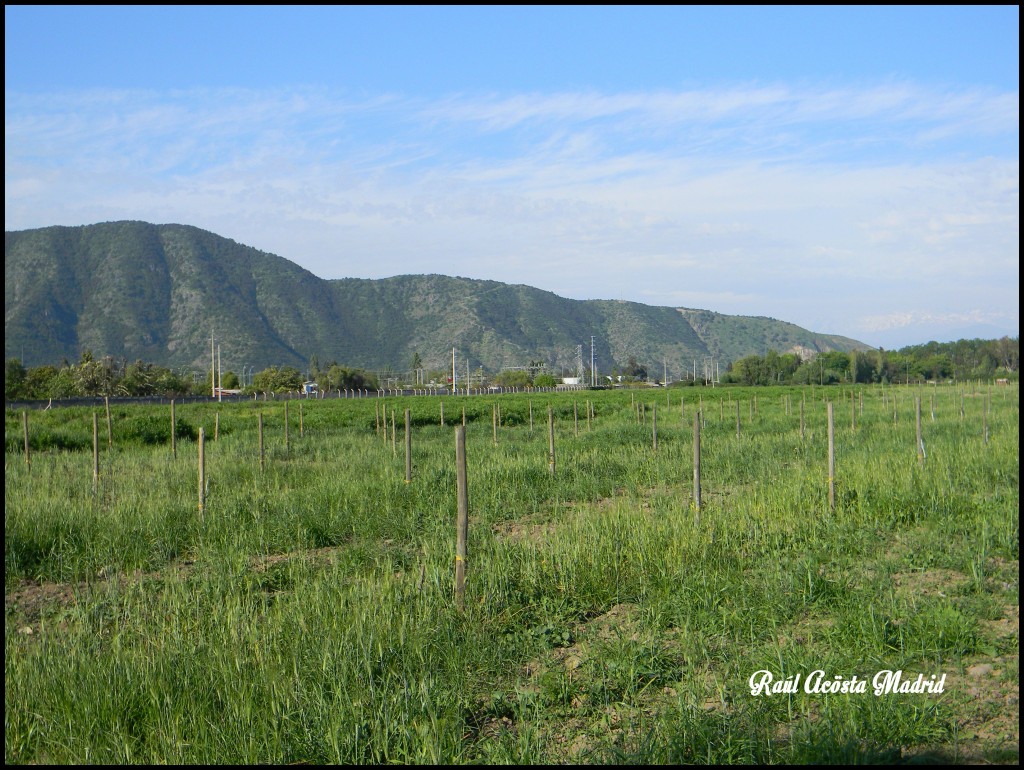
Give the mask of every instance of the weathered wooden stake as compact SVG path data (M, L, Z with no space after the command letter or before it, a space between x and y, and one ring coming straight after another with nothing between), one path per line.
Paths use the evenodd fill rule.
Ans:
M493 443L496 447L498 434L497 431L497 408L496 404L492 404L492 431Z
M30 454L29 437L28 412L26 409L23 413L23 422L24 444L25 457L27 466L30 466Z
M832 402L828 402L827 409L827 414L828 424L827 428L828 434L828 491L829 507L830 511L834 511L835 505L835 467L834 444L834 431L833 408Z
M549 471L551 475L555 475L555 449L554 426L554 421L552 408L550 404L548 406L548 423L549 445Z
M299 407L299 417L300 439L304 436L303 403L300 400Z
M701 506L701 415L698 410L694 415L693 434L693 504L695 515L698 520Z
M391 440L393 453L393 457L397 457L396 419L395 408L391 407ZM386 432L386 420L385 422L385 434Z
M411 412L408 408L404 410L405 426L405 482L410 483L412 479L412 450L411 427Z
M591 403L588 399L586 403L587 421L587 428L588 432L592 431L592 407Z
M204 428L200 427L198 437L198 508L201 519L204 513L205 495L205 486L206 482L205 475L205 432Z
M920 396L915 397L916 427L917 458L919 465L924 466L925 458L921 419L921 401Z
M105 396L104 397L106 417L106 421L108 444L108 448L112 448L112 422L109 401L109 397Z
M802 394L800 405L800 438L802 442L804 440L805 432L805 425L804 412L805 402Z
M533 413L532 400L529 400L529 421L530 431L532 432L534 428L533 417Z
M99 467L99 450L98 427L98 415L93 411L93 478L94 494L98 493Z
M288 404L288 400L285 401L284 416L284 431L285 451L287 456L289 450L289 427Z
M171 410L171 443L172 457L176 457L176 429L175 406L174 400L172 399L170 404Z
M574 399L574 436L578 438L579 431L578 430L578 412L577 403Z
M440 401L440 427L444 427L445 423L444 412L444 408L443 401Z
M469 513L467 480L466 431L465 426L458 426L455 431L456 445L457 489L457 535L455 569L455 598L457 607L462 608L464 603L466 558L467 557L468 521Z
M258 442L259 460L260 472L264 471L264 425L263 414L261 411L258 416Z
M738 440L741 434L740 406L737 399L736 406L736 434Z
M214 440L217 441L219 437L219 412L215 412L215 423ZM300 427L301 425L301 403L300 405ZM300 428L300 436L301 434L301 426Z
M656 404L652 404L652 447L654 451L657 451L658 447L657 420L656 415Z
M855 395L851 390L851 429L854 430L856 429L856 406Z
M379 403L375 402L375 433L379 436L381 427L380 422Z
M463 406L462 409L462 426L465 427L466 425L466 417L465 406Z

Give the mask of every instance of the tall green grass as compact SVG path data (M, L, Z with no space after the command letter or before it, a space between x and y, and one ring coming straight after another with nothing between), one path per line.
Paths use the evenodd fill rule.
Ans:
M1017 389L992 394L985 442L981 394L969 394L965 419L959 418L959 389L939 388L935 422L925 410L926 463L917 463L912 390L865 386L856 428L849 427L849 392L831 388L704 390L703 504L698 521L691 507L693 391L619 392L446 398L443 428L437 398L385 398L398 415L397 442L376 432L373 400L305 401L301 438L297 403L289 404L289 445L285 446L282 402L177 406L177 455L171 455L169 407L114 409L112 449L101 414L100 484L93 493L91 411L72 409L30 414L31 466L24 461L20 414L7 412L5 443L5 761L10 762L345 762L888 762L905 750L936 746L955 753L965 693L888 697L799 695L752 699L746 682L752 671L869 673L883 669L953 673L974 656L1006 652L983 624L1017 600L1019 450ZM456 611L452 597L455 509L454 436L464 408L468 425L470 522L466 610ZM836 403L837 507L828 509L824 396ZM16 604L34 581L63 584L74 600ZM196 439L205 429L208 490L203 513L198 508ZM404 483L403 412L413 414L413 481ZM546 409L550 402L557 417L556 474L548 472ZM914 575L947 576L943 591L907 591ZM256 432L260 412L265 422L265 468L260 470ZM491 419L494 401L500 402L503 426L494 442ZM658 450L651 448L651 406L657 404ZM805 438L799 432L798 398L805 397ZM584 404L590 399L597 415L588 431ZM736 437L735 402L743 423ZM646 403L641 424L634 403Z

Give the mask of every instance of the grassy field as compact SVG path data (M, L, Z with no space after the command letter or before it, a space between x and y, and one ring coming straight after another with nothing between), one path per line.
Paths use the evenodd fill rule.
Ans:
M175 453L170 450L170 407L114 407L108 446L106 414L98 409L99 477L93 480L93 410L56 409L28 414L29 454L25 454L23 413L7 411L5 430L5 763L771 763L1014 762L1018 759L1019 395L1011 386L701 389L302 401L283 401L177 406ZM465 606L453 600L456 494L454 427L466 414L470 515ZM884 670L943 684L941 692L874 694L871 679ZM701 405L701 507L693 501L693 418ZM866 692L805 691L816 677L866 680ZM835 505L830 507L826 398L835 413ZM751 693L757 671L795 683L794 692ZM412 481L405 482L404 409L411 410ZM205 504L199 508L198 429L205 432ZM555 473L549 471L547 406L555 417ZM914 399L921 398L924 458L916 443ZM261 468L258 431L264 420L264 456ZM378 428L381 407L387 408L387 433Z

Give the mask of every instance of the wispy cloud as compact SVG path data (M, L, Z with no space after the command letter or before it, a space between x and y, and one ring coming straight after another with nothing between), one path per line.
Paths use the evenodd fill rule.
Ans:
M323 277L439 272L526 283L577 297L609 297L784 317L802 325L823 324L832 332L889 328L881 324L909 303L944 317L989 305L1016 324L1019 267L1019 94L977 89L950 91L891 81L867 86L822 87L767 84L672 92L457 95L433 101L392 94L365 99L323 89L285 90L97 91L5 96L5 216L7 229L125 219L188 222L292 259ZM877 289L899 283L899 292Z

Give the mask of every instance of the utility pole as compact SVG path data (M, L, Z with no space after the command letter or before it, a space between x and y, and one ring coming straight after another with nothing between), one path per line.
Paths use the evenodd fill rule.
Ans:
M211 328L211 397L216 397L216 370L215 347L215 339L213 330Z
M591 385L592 387L596 386L596 374L594 366L595 364L595 338L592 334L591 339Z

